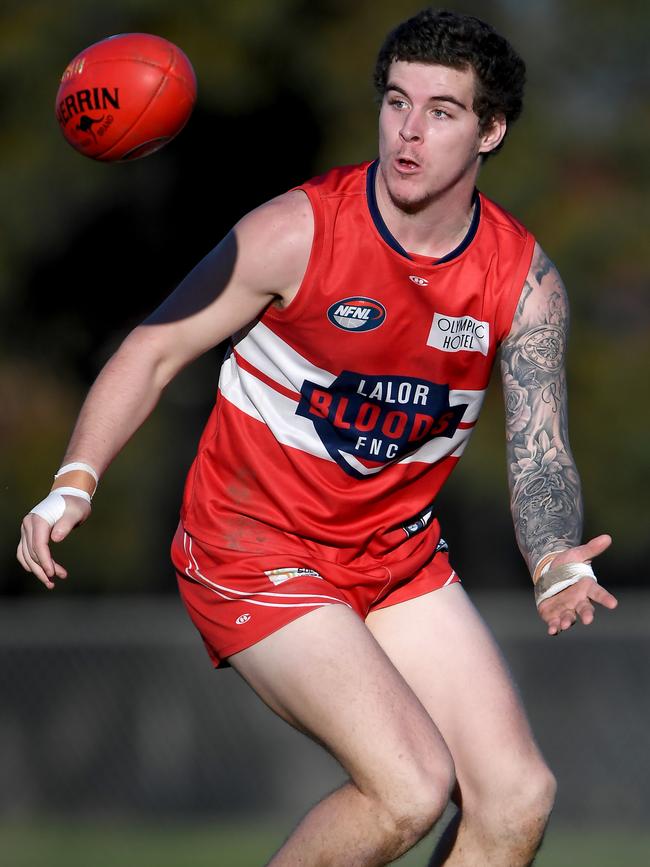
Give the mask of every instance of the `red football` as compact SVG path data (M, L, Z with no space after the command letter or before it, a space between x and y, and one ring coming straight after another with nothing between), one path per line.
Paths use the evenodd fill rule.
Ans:
M196 77L190 61L178 47L164 38L150 34L132 33L113 36L92 45L76 56L65 69L56 98L56 116L64 136L69 144L85 156L101 161L120 161L137 159L158 150L181 130L189 118L196 100Z

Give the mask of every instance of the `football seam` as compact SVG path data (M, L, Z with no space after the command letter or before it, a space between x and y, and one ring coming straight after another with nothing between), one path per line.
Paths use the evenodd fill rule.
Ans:
M173 66L174 54L172 50L172 55L169 61L166 69L155 63L148 61L139 61L163 71L163 75L159 84L143 108L140 114L134 123L125 130L119 138L115 141L104 151L97 154L96 158L100 159L118 146L125 136L135 128L161 90L165 82L167 75Z

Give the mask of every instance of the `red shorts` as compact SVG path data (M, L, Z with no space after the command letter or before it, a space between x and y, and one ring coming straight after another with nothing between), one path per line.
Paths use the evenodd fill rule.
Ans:
M347 605L363 619L371 612L414 598L458 581L458 577L450 565L446 548L438 551L426 565L413 575L396 577L386 565L367 571L361 571L310 554L304 559L291 554L285 556L252 554L208 545L193 538L179 525L172 544L172 560L176 569L181 596L191 618L202 637L215 667L225 665L228 657L256 643L302 615L322 606L336 604Z

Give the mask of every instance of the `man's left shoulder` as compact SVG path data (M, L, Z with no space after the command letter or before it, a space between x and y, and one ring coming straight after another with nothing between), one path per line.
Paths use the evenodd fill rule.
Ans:
M482 193L479 193L481 205L481 212L482 218L494 231L513 235L524 241L532 237L532 233L527 229L525 225L502 206L491 199Z

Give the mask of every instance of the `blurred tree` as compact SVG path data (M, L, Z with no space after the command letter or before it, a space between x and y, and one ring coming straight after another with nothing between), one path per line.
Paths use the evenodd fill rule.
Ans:
M376 112L370 74L384 33L423 4L398 0L234 0L217 4L202 0L114 0L112 4L5 0L0 13L0 108L4 134L0 142L0 187L5 205L0 220L1 421L0 514L5 530L0 551L0 579L5 590L38 592L14 564L14 541L20 516L47 491L84 392L121 337L169 292L181 276L251 207L335 163L373 158L376 150ZM649 550L644 491L650 470L644 434L649 412L641 392L648 375L650 309L646 301L650 253L645 237L648 215L649 66L645 42L650 22L650 5L637 0L613 4L598 0L454 0L443 5L482 16L511 38L530 68L527 107L502 154L486 165L480 186L533 230L566 279L574 311L570 366L572 442L583 478L589 531L611 531L617 541L603 568L619 582L639 582ZM61 555L73 574L75 590L172 587L166 540L173 530L182 481L215 390L219 353L210 353L171 385L158 410L105 476L92 520ZM162 151L134 164L104 165L80 157L65 144L56 127L53 102L60 76L68 61L85 46L116 32L151 31L177 42L193 61L199 81L198 109L182 134ZM477 436L439 505L460 572L481 577L487 569L492 584L526 580L516 551L507 508L501 406L498 384L489 397Z

